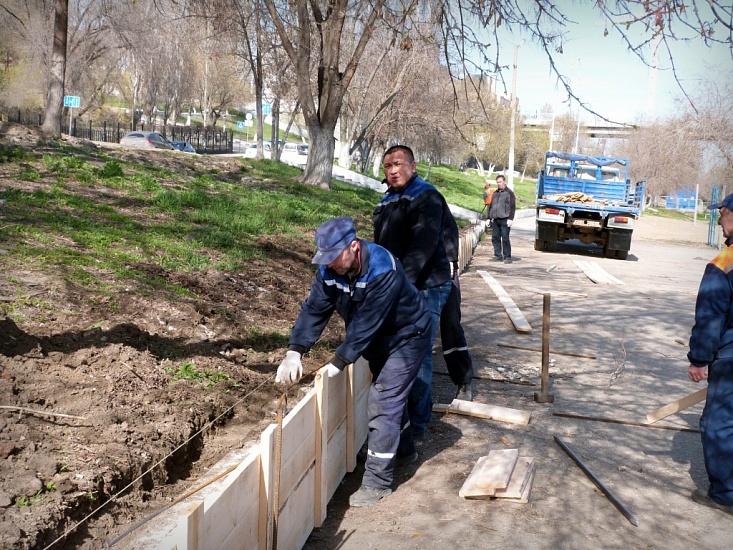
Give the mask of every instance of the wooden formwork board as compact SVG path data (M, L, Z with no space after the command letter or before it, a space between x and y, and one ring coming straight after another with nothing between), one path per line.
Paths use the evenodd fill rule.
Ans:
M202 527L199 532L200 540L199 549L216 547L222 550L250 549L254 550L257 545L252 543L258 539L259 503L258 499L243 499L241 495L256 495L259 491L259 455L253 453L225 478L220 490L206 497L203 503L204 514Z
M599 284L618 285L624 285L624 282L614 277L601 268L596 262L593 262L581 260L573 260L577 267L583 271L586 276L595 283Z
M312 466L315 460L316 424L316 411L317 401L314 393L309 392L283 420L283 428L281 454L280 495L287 495L296 485L300 483L301 479Z

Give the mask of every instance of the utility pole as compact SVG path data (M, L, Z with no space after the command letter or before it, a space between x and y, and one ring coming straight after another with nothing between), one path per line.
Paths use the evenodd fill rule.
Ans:
M575 142L574 153L576 154L578 153L579 143L580 119L580 114L581 108L580 101L578 101L578 107L577 118L578 116L576 131L576 137ZM578 61L578 88L580 84L581 63L579 58Z
M521 42L515 45L514 52L512 89L511 100L511 111L510 134L509 163L508 186L511 190L515 189L513 180L514 176L514 166L515 132L517 109L517 78L518 52Z

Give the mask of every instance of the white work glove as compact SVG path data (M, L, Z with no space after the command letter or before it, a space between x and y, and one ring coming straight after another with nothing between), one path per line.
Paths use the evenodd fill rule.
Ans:
M287 351L285 359L282 361L277 370L276 383L285 384L295 383L299 381L302 376L303 370L301 360L301 354L293 350Z
M513 220L509 219L507 221L507 226L510 227L512 226L513 222Z
M327 378L331 378L337 375L342 372L341 370L331 363L329 363L325 366L326 370Z

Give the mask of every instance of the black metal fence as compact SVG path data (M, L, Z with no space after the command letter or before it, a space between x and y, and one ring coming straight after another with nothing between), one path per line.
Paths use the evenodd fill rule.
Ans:
M170 141L186 141L192 144L197 153L204 154L233 153L233 131L199 126L146 125L138 122L135 126L134 131L157 131ZM71 136L98 142L119 143L120 139L128 132L133 130L132 124L124 125L118 122L114 123L102 122L102 126L94 126L92 120L84 121L74 117L71 121L67 119L62 121L61 133ZM2 113L2 120L13 122L29 126L38 126L42 124L42 114L35 112L18 110Z

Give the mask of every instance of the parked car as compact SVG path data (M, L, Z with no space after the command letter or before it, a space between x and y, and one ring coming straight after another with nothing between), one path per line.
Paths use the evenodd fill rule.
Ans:
M253 143L248 145L245 151L245 157L250 158L255 158L257 151L257 143ZM265 141L263 144L263 152L264 158L271 158L271 145L269 141Z
M170 143L173 147L179 151L191 153L196 153L195 148L189 142L185 141L171 141Z
M121 145L129 147L154 148L173 150L174 148L162 135L157 132L151 132L133 131L127 133L120 141Z

